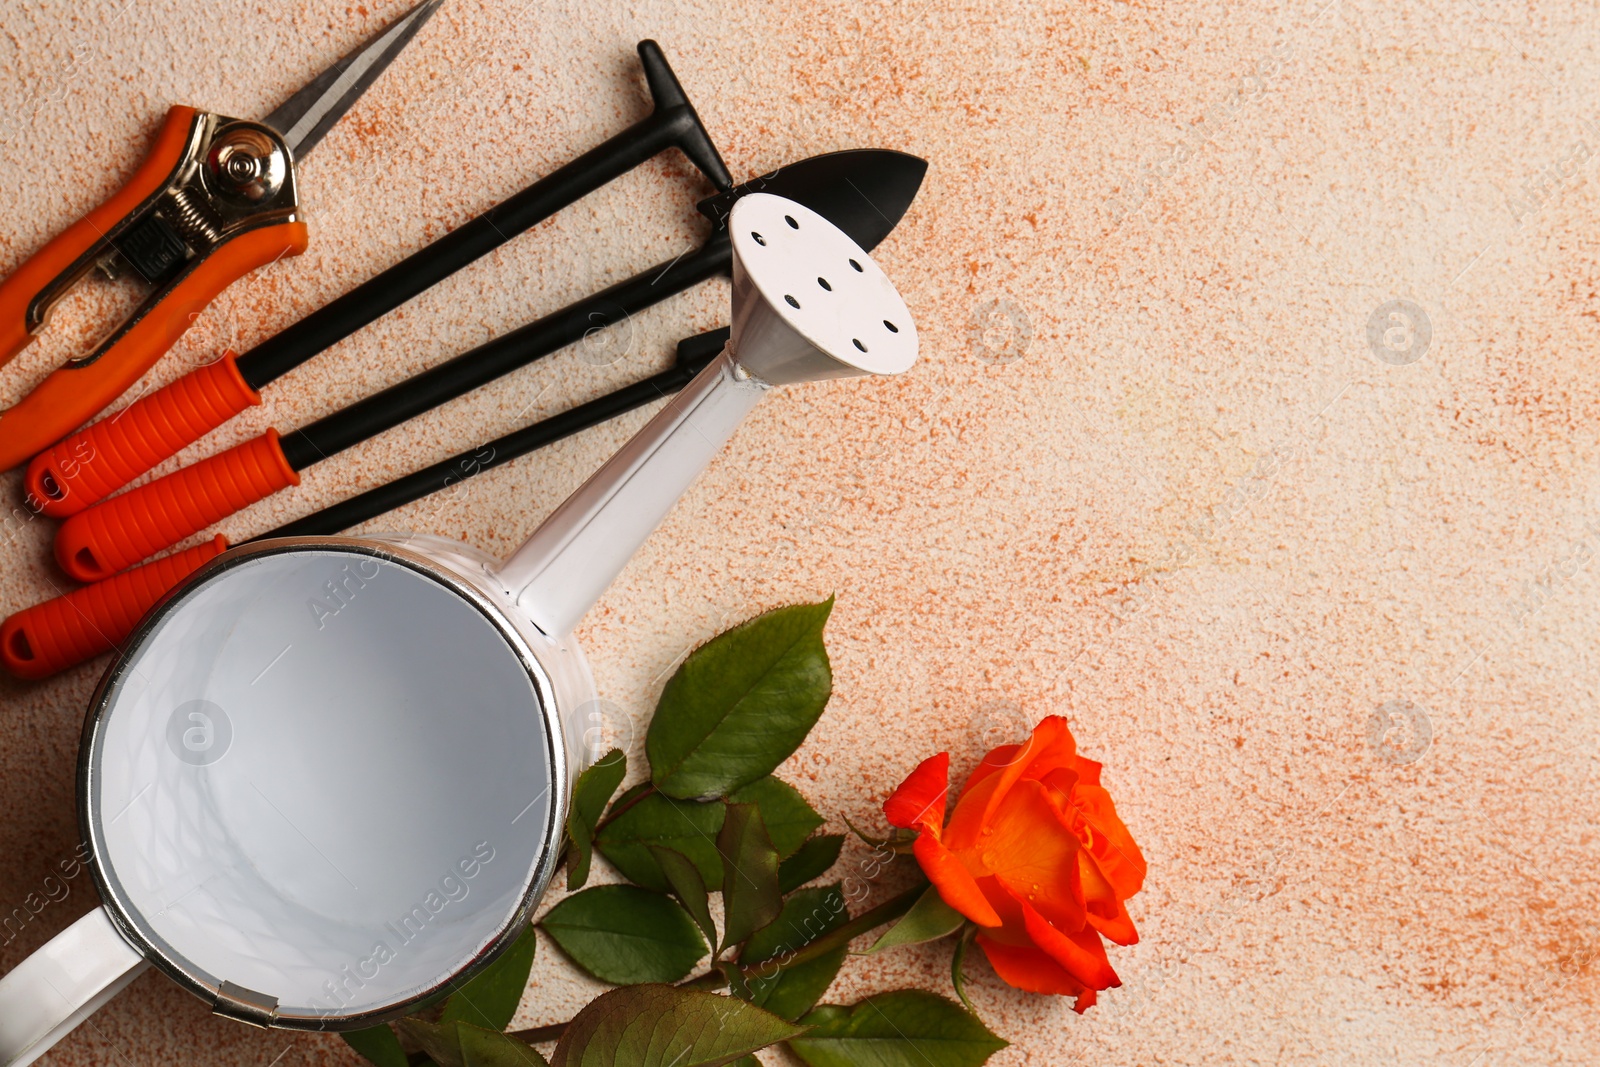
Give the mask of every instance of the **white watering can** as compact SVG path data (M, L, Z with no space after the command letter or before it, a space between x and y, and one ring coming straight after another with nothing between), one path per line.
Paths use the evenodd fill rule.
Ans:
M502 563L467 545L421 535L273 539L233 548L197 572L147 617L98 685L85 727L79 766L80 821L103 903L0 979L0 1064L29 1064L151 964L231 1018L295 1030L352 1030L397 1017L486 964L524 930L559 860L570 785L584 763L577 713L596 698L573 628L772 385L904 371L914 363L918 338L908 310L888 278L861 248L821 215L782 197L755 193L736 202L731 219L734 265L732 336L726 349Z

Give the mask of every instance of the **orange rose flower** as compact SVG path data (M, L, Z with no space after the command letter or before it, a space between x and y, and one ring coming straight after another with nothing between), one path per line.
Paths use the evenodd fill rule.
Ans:
M1096 991L1121 985L1107 958L1101 936L1121 945L1136 944L1137 934L1123 902L1140 890L1147 865L1099 780L1101 765L1078 755L1065 719L1053 715L1040 722L1026 744L1002 746L988 753L963 788L946 824L949 756L945 752L923 761L883 806L890 824L919 831L913 854L944 901L980 927L976 939L997 973L1010 985L1027 991L1076 996L1075 1010L1081 1013L1095 1003Z

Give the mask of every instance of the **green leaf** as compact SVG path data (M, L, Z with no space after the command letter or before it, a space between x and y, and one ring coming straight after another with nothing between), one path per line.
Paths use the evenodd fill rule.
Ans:
M567 861L567 889L572 892L582 887L588 878L594 829L605 808L606 804L625 776L627 768L625 755L619 749L614 749L580 774L574 786L566 827L570 845Z
M822 712L831 692L831 672L822 634L834 602L831 597L823 603L795 605L765 613L717 636L691 654L665 686L647 734L646 748L655 784L666 794L680 798L724 796L768 774L797 749Z
M400 1020L400 1028L440 1067L548 1067L547 1061L531 1046L509 1035L479 1027L457 1020L432 1024L414 1018Z
M720 886L724 874L715 841L724 819L724 804L677 801L656 793L645 797L602 828L595 837L595 846L628 880L647 888L664 892L671 887L649 849L650 844L669 848L684 855L694 862L707 886Z
M723 866L715 842L726 812L722 804L676 800L654 793L639 800L600 830L593 844L622 875L640 886L665 892L672 888L650 849L651 845L672 849L694 862L707 888L714 890L723 883ZM814 818L816 826L821 820L799 794L788 785L770 777L739 792L741 797L749 796L761 807L764 824L772 811L776 813L776 825L767 825L781 856L793 852L803 836L795 836ZM820 876L825 867L805 879ZM616 807L629 800L626 793Z
M534 1048L507 1034L472 1026L466 1023L457 1023L457 1034L463 1060L463 1067L548 1067L547 1061Z
M716 944L716 933L709 907L709 894L697 867L684 854L652 844L650 851L671 887L672 893L693 919L709 944Z
M665 985L638 985L613 990L592 1001L569 1025L552 1055L552 1067L722 1067L755 1051L800 1034L804 1029L738 999L702 991L687 990Z
M408 1059L391 1027L387 1025L379 1025L372 1028L340 1034L343 1040L369 1062L380 1067L409 1067Z
M566 899L547 912L540 924L572 961L600 980L614 984L678 981L706 954L707 947L690 915L674 901L661 894L627 885L607 885L588 888Z
M654 783L646 779L630 787L617 796L610 807L610 814L613 818L623 809L639 798L641 794L654 790Z
M742 1000L749 1001L753 1000L753 994L739 965L733 961L725 959L716 963L716 970L720 972L726 981L732 994Z
M819 835L808 840L791 856L780 863L779 876L780 888L785 894L827 873L838 860L844 840L844 835Z
M936 940L956 932L967 921L962 914L946 904L935 887L930 884L907 913L896 922L866 950L865 954L872 954L891 948Z
M760 808L764 824L781 859L792 855L823 822L822 818L794 787L773 776L768 776L743 787L727 798L736 803L754 803Z
M954 990L967 1010L976 1017L977 1011L965 992L964 985L965 978L963 969L966 954L978 930L977 924L969 924L957 940L952 956L951 973L952 983Z
M824 1005L810 1012L803 1021L814 1028L788 1046L808 1067L977 1067L1009 1044L992 1033L982 1022L953 1002L929 992L908 989L879 994L849 1007Z
M744 966L758 965L748 979L753 1003L788 1019L797 1019L812 1008L827 991L847 956L847 945L813 960L791 966L784 959L849 920L847 905L837 885L798 890L786 900L779 918L747 940L740 957Z
M441 1021L461 1020L473 1025L493 1030L503 1030L513 1018L527 985L536 950L537 936L531 925L518 939L486 968L464 985L451 994L442 1012Z
M755 805L727 803L725 820L716 842L723 861L724 947L740 943L778 917L783 903L778 884L778 855L764 826L760 810Z

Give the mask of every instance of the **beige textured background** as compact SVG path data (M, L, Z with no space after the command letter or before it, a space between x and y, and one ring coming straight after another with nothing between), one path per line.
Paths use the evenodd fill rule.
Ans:
M1000 1065L1195 1063L1593 1063L1600 978L1596 554L1600 551L1598 189L1600 67L1591 7L1577 2L1088 3L1018 8L995 3L517 4L453 0L301 170L313 249L233 288L154 375L164 381L228 342L247 347L641 115L633 42L658 37L739 178L818 151L880 144L932 160L923 194L879 254L919 318L924 360L903 380L794 389L763 404L581 630L605 696L641 714L685 647L764 607L834 593L835 702L787 773L827 815L876 824L876 805L918 758L947 747L963 774L985 745L1052 711L1068 715L1152 864L1146 891L1130 905L1144 942L1111 955L1126 984L1081 1019L1062 1002L1009 992L980 961L972 992L988 1022L1014 1043ZM387 1L220 5L182 0L42 4L0 0L0 270L8 270L122 181L170 102L258 115L405 4ZM683 163L657 160L274 385L265 404L185 459L273 424L287 429L681 249L699 232ZM676 337L720 323L727 290L713 285L641 316L612 346L550 358L312 471L301 488L225 524L244 537L662 366ZM18 905L74 847L73 762L82 708L103 661L37 686L0 681L0 906ZM261 1032L209 1017L201 1003L150 973L57 1049L51 1064L352 1063L337 1040ZM638 413L383 520L506 552L644 417ZM0 611L28 606L64 580L46 561L51 523L10 517L0 537ZM51 334L0 374L1 403L100 331L113 303L88 295L61 309ZM1424 309L1432 342L1404 366L1378 359L1365 333L1374 308L1400 297ZM945 988L943 949L849 963L837 997L910 983ZM521 1008L526 1024L563 1018L594 993L546 950ZM7 968L92 905L82 877L0 952ZM1372 717L1393 700L1432 736L1428 739Z

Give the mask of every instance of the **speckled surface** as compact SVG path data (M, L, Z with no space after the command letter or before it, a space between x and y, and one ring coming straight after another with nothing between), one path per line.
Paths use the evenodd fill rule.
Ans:
M686 646L771 605L834 593L835 702L787 773L831 819L862 821L919 758L946 747L963 774L984 746L1053 711L1068 715L1152 865L1146 891L1130 904L1144 941L1111 955L1126 984L1080 1019L1061 1001L1011 993L979 962L970 989L989 1024L1014 1043L995 1065L1199 1063L1594 1063L1600 842L1593 813L1600 728L1595 560L1600 548L1600 259L1596 253L1599 58L1586 5L1503 3L1079 4L507 4L453 0L300 171L313 248L234 287L153 379L267 335L644 113L631 45L658 37L739 178L818 151L881 144L932 160L923 194L879 255L919 318L924 360L903 380L800 387L766 401L581 628L603 695L640 715ZM0 271L9 269L121 182L171 102L258 115L405 4L206 5L194 0L72 5L0 0ZM272 425L289 428L688 246L698 232L687 166L664 157L570 210L279 382L257 408L184 460ZM227 522L244 537L661 367L675 338L722 322L727 289L711 285L640 316L614 348L558 355L314 469L300 488ZM104 661L35 686L0 680L0 905L18 907L74 848L73 765L82 708ZM49 1064L353 1063L338 1040L253 1031L220 1019L164 979L148 974L50 1054ZM506 552L645 416L639 412L382 520ZM0 539L0 611L26 607L66 581L47 560L51 523L11 516ZM63 306L49 335L0 374L1 404L105 327L114 301L88 295ZM849 961L836 996L946 980L943 949ZM527 1025L563 1018L593 994L546 946L519 1015ZM0 946L6 969L92 905L83 877ZM1384 318L1369 344L1368 318L1398 298L1428 319L1427 347Z

